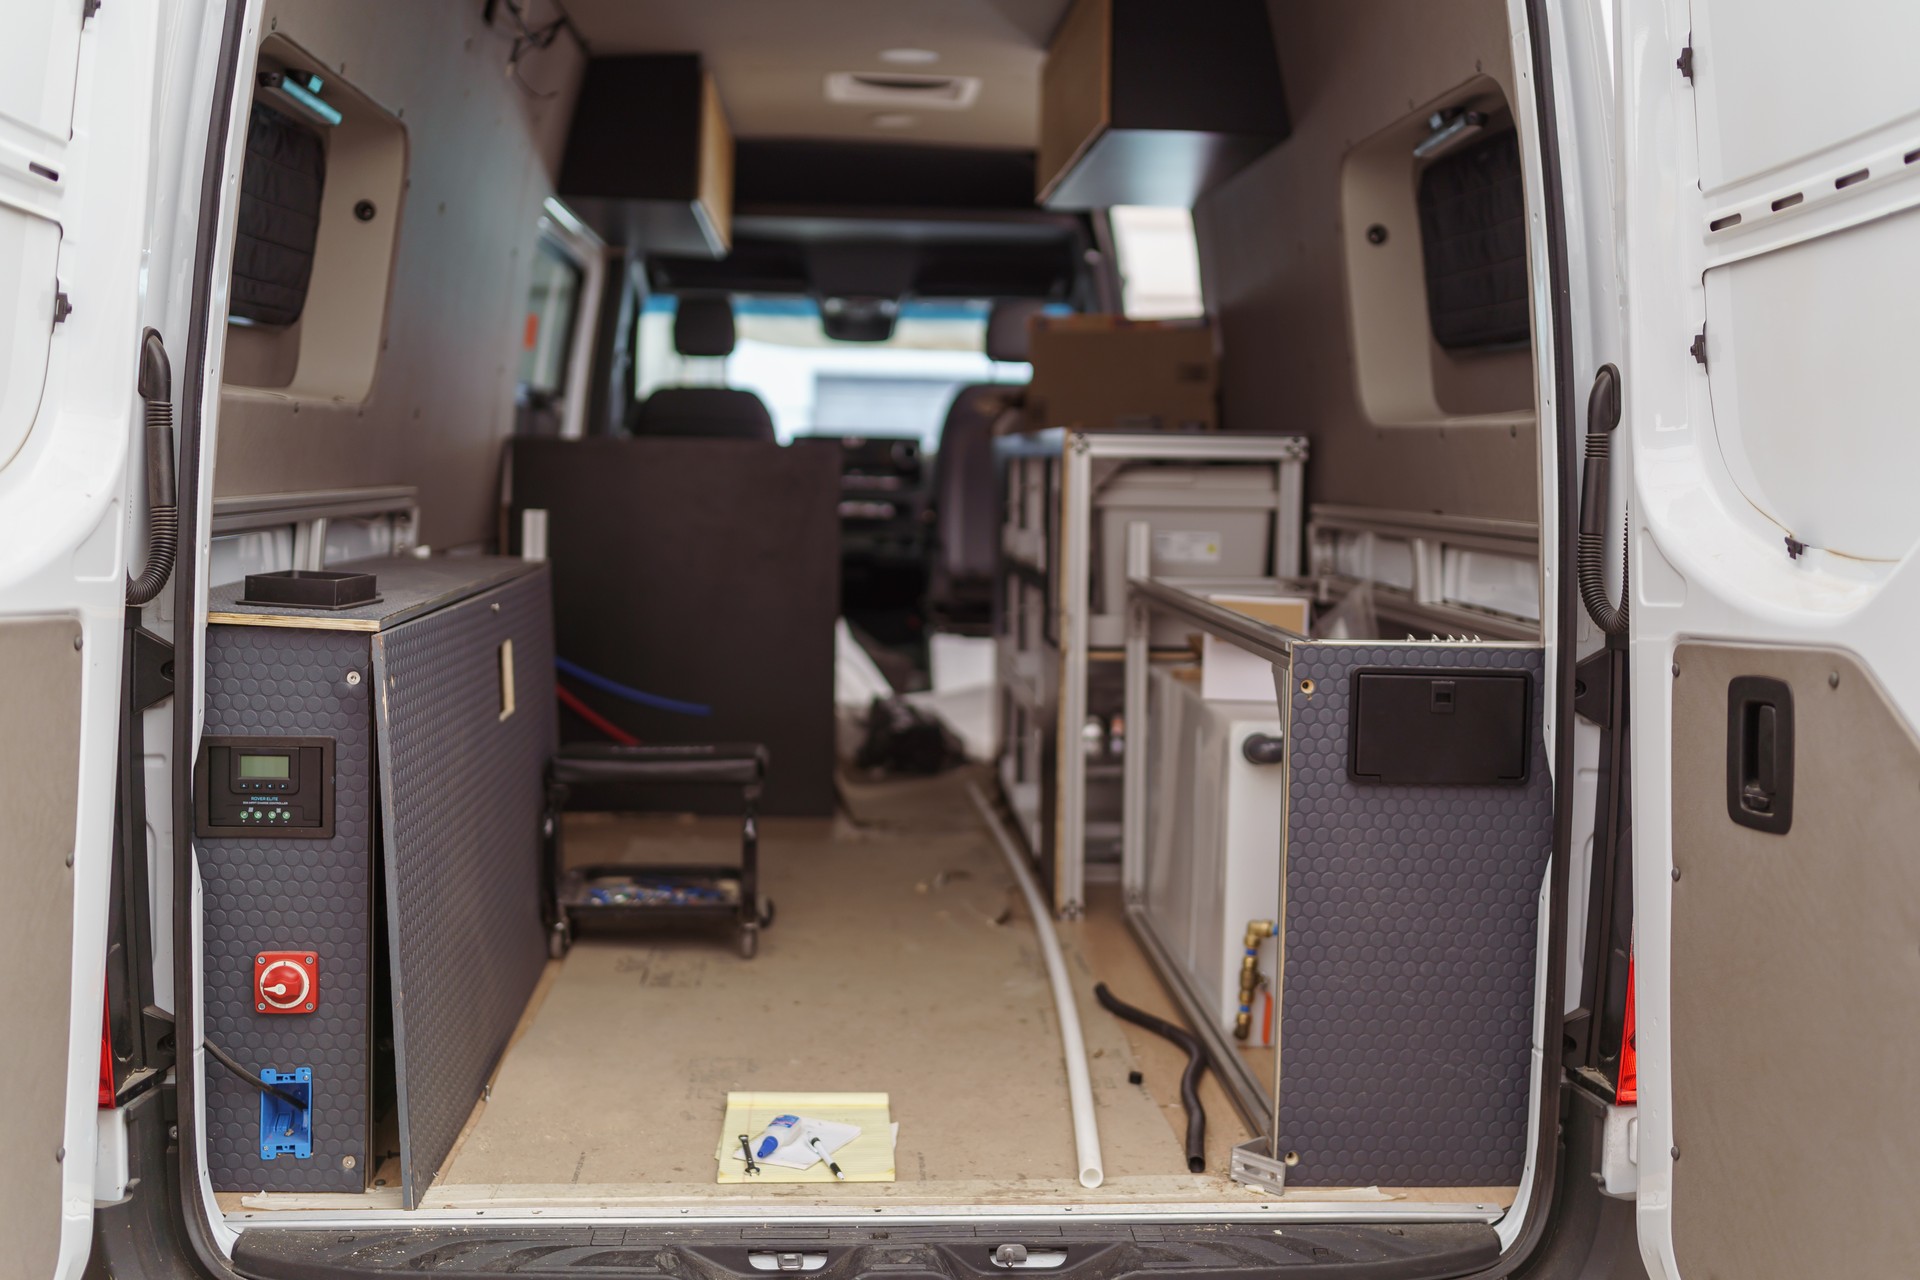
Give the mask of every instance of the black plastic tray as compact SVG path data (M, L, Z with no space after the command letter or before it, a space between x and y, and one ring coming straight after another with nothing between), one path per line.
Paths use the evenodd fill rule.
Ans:
M379 601L376 575L362 572L299 570L287 570L246 575L244 595L238 603L251 606L274 606L321 610L341 610Z

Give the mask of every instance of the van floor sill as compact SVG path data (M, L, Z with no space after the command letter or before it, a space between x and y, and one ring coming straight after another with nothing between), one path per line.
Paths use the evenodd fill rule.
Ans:
M793 1229L738 1227L726 1229L518 1226L503 1225L324 1232L305 1230L251 1230L242 1236L233 1255L237 1269L256 1280L344 1280L371 1275L416 1275L424 1271L460 1277L630 1275L669 1280L749 1280L782 1270L840 1280L880 1271L898 1272L922 1280L973 1280L1003 1269L992 1261L996 1247L1010 1242L1027 1246L1034 1258L1059 1259L1043 1269L1060 1280L1117 1280L1175 1269L1191 1280L1284 1276L1346 1280L1435 1280L1479 1270L1496 1260L1501 1246L1491 1227L1469 1223L1299 1226L1282 1233L1266 1226L1143 1226L1079 1224L1049 1230L1018 1223L975 1223L907 1231L875 1228Z
M965 1223L998 1218L1036 1224L1285 1222L1290 1223L1371 1223L1498 1222L1514 1200L1513 1188L1300 1189L1277 1196L1254 1193L1223 1199L1219 1186L1173 1193L1152 1178L1111 1179L1098 1191L1064 1186L1051 1193L1030 1187L1026 1196L1014 1199L1006 1189L955 1184L919 1188L911 1195L825 1198L800 1185L793 1194L714 1198L709 1187L531 1186L462 1189L459 1196L437 1196L411 1212L400 1207L396 1194L376 1192L363 1195L220 1195L225 1223L243 1233L277 1225L361 1227L376 1225L514 1224L532 1226L563 1222L647 1224L675 1228L745 1222L804 1224L808 1229L880 1220L892 1224Z

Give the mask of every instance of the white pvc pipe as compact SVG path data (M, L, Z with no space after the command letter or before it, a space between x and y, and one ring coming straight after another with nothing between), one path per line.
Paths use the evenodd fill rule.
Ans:
M1050 912L1021 849L978 786L971 783L968 788L971 800L989 826L1023 892L1047 968L1056 1009L1066 1070L1081 1186L1091 1189L1103 1184L1104 1170L1083 1036L1073 990Z

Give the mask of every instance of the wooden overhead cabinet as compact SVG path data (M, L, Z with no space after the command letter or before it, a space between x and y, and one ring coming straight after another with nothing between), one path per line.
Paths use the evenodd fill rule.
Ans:
M718 258L730 250L734 175L734 140L714 82L696 54L652 54L592 58L582 85L558 183L563 200L610 243L661 253Z
M1285 138L1289 131L1276 50L1265 0L1210 0L1203 6L1176 5L1160 0L1075 0L1051 43L1043 75L1037 197L1040 203L1052 209L1090 209L1124 205L1192 206L1197 198Z

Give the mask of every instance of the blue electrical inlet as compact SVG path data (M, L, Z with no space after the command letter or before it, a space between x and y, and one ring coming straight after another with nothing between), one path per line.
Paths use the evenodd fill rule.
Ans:
M260 1080L300 1099L306 1105L296 1106L284 1098L262 1091L260 1098L260 1152L263 1159L271 1160L283 1154L306 1159L312 1155L311 1130L312 1085L310 1068L302 1067L290 1072L280 1072L269 1069L260 1071Z

